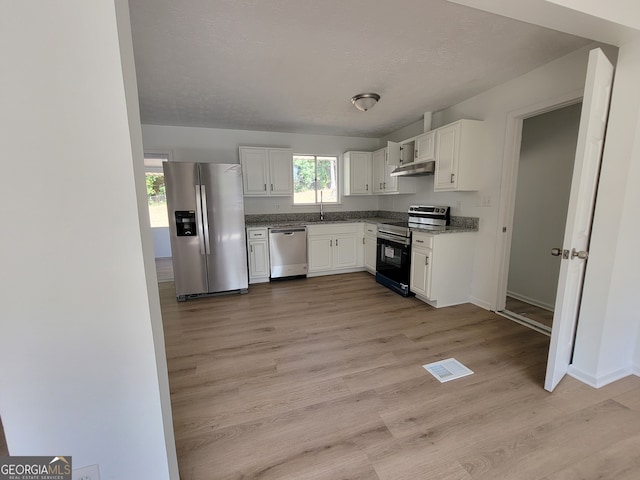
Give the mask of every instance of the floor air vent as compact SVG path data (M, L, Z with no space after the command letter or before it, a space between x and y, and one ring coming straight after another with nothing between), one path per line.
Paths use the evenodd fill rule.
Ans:
M442 383L473 374L474 372L453 358L448 359L423 365L424 368Z

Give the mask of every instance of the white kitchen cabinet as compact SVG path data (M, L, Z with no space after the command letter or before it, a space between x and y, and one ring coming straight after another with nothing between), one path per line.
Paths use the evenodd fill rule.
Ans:
M332 270L333 268L333 257L334 253L333 246L334 237L331 235L312 235L308 233L308 269L309 273Z
M412 243L411 273L410 276L410 290L417 295L422 296L428 299L431 298L431 267L430 262L432 254L431 241L427 242L425 238L416 238L415 234Z
M443 307L468 302L470 295L470 286L473 264L475 241L475 232L440 234L430 234L413 231L412 235L412 251L410 285L410 290L421 300L435 307Z
M372 152L350 151L343 154L344 174L344 195L370 195L373 193L372 184Z
M422 161L427 161L434 160L435 156L435 131L430 131L416 137L415 144L415 161L421 162Z
M376 270L377 250L377 225L372 223L365 223L364 226L363 245L364 249L363 256L365 269L371 274L375 274Z
M373 152L372 157L372 192L375 194L380 194L385 192L386 184L389 177L387 170L387 163L386 159L387 151L386 147ZM396 177L391 177L395 180Z
M269 249L268 240L268 232L267 228L247 228L249 278L249 283L255 283L268 282L270 275Z
M308 254L309 276L351 272L363 270L363 251L360 240L363 236L362 223L349 224L309 225L307 229L308 239Z
M373 194L407 194L416 192L416 184L414 178L400 178L390 175L397 166L390 163L389 158L389 146L373 152L372 156L373 184Z
M291 149L253 147L239 147L240 160L243 170L243 184L245 196L293 196L293 155Z
M482 164L484 160L486 140L484 133L483 122L472 120L461 120L435 130L435 157L436 165L434 183L434 191L473 191L479 188L478 181L481 171Z

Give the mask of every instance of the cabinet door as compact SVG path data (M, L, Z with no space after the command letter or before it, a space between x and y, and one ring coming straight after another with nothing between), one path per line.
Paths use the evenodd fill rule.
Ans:
M431 250L429 249L422 250L414 249L412 252L411 271L410 282L410 290L415 293L430 299L431 285Z
M435 157L435 153L434 142L435 136L433 130L416 137L417 161L424 161L433 160Z
M348 268L357 266L357 247L358 247L356 234L344 234L335 236L334 247L334 260L333 264L334 268Z
M391 164L389 161L389 156L387 155L385 166L385 176L384 185L385 193L393 193L398 192L398 177L391 176L391 172L396 169L396 165Z
M268 150L270 182L269 187L271 195L292 195L293 191L293 177L292 154L292 150L279 150L272 149Z
M455 190L457 183L458 164L461 123L456 123L436 130L436 156L435 154L436 165L434 185L434 191Z
M372 168L373 170L373 182L372 189L373 193L385 193L385 185L387 178L386 148L384 148L373 152Z
M377 249L377 242L376 237L372 236L364 236L364 265L367 270L371 273L375 273L376 269Z
M352 152L351 155L350 169L351 181L351 194L371 194L372 192L370 182L371 184L371 154L364 152Z
M334 240L332 236L328 235L308 236L308 271L311 272L331 270L333 266L333 248Z
M244 148L240 147L240 157L243 173L243 187L245 196L268 196L267 184L268 182L267 157L267 150L262 148Z
M250 277L268 277L270 274L270 268L268 258L268 246L266 240L249 241L249 269Z

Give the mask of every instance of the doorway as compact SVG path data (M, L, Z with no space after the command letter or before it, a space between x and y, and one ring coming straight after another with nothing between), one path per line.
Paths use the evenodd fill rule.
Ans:
M505 303L502 313L510 318L547 334L551 332L560 268L560 257L550 255L553 248L562 249L582 104L578 103L523 119L520 149L517 173L514 212Z

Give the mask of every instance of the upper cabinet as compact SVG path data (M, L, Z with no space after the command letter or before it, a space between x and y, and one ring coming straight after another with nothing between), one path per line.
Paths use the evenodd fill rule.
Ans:
M293 192L293 157L292 150L280 148L246 147L239 147L240 160L243 170L244 196L291 196Z
M344 195L370 195L373 193L372 184L372 152L348 151L343 154L344 172Z
M415 152L414 156L416 162L434 160L435 156L435 131L430 131L416 137L415 142Z
M391 157L394 158L393 147L385 147L373 152L372 162L373 194L388 194L411 193L416 193L416 188L415 179L411 178L399 178L391 175L391 173L396 167L395 160L390 160L390 148L391 148ZM399 155L400 150L398 147L397 154Z
M472 120L461 120L435 130L435 159L436 163L434 185L434 191L471 191L478 190L478 181L481 170L480 166L485 154L483 146L487 143L483 133L483 122Z

